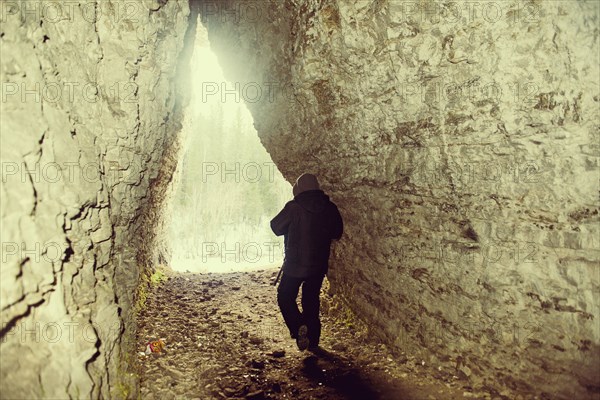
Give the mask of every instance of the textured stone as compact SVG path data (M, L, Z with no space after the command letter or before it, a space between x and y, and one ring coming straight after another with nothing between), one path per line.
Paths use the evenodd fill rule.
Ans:
M62 2L39 1L3 2L0 22L2 102L1 141L2 180L0 210L2 219L1 340L0 392L4 398L123 398L136 391L136 381L126 373L135 354L132 340L135 330L133 315L134 296L145 268L156 264L164 251L159 236L162 218L161 211L178 151L179 122L186 94L177 78L185 77L183 65L178 65L184 42L190 12L188 1L100 1Z

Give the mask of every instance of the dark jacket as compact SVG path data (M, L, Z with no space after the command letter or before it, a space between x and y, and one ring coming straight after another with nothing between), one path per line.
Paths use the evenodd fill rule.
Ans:
M285 248L284 273L294 277L303 278L318 274L323 274L327 273L331 240L340 238L343 231L343 222L337 207L322 190L310 190L298 194L292 201L288 202L280 213L272 219L270 224L273 231L277 236L285 235Z

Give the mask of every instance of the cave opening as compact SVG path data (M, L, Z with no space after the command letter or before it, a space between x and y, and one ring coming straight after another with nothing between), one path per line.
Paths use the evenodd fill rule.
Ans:
M240 88L240 83L226 80L216 55L211 50L206 28L198 15L194 48L190 64L191 69L190 84L191 97L184 116L182 134L182 152L175 175L170 215L169 241L172 253L171 268L178 272L217 273L253 270L282 264L283 255L283 241L272 233L268 223L291 196L291 186L283 177L262 144L254 127L252 117L244 102L253 100L256 94L249 87Z

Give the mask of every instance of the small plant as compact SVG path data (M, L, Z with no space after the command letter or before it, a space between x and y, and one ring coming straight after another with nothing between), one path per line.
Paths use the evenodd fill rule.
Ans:
M122 382L117 382L116 385L116 391L119 399L128 399L130 396L130 387Z
M150 278L150 281L153 286L157 286L159 284L163 281L167 280L168 278L166 274L160 270L158 270L152 274Z
M149 289L156 287L169 278L164 266L158 266L153 273L149 273L150 268L146 269L146 272L143 273L140 280L140 284L138 287L136 298L136 303L135 307L137 312L141 311L145 306L149 293Z
M146 285L143 282L139 287L137 292L136 311L139 311L138 312L144 308L148 294Z

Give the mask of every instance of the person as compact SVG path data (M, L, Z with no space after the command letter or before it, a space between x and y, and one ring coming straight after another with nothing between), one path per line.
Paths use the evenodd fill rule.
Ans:
M297 346L301 350L317 351L319 347L321 328L319 313L320 303L319 296L324 277L327 272L331 241L340 239L343 232L343 221L337 207L321 189L316 176L305 172L298 178L293 186L294 199L288 202L284 207L270 222L271 229L278 236L284 235L285 255L281 280L277 290L278 305L292 338L296 339ZM302 285L302 312L300 312L296 300Z

